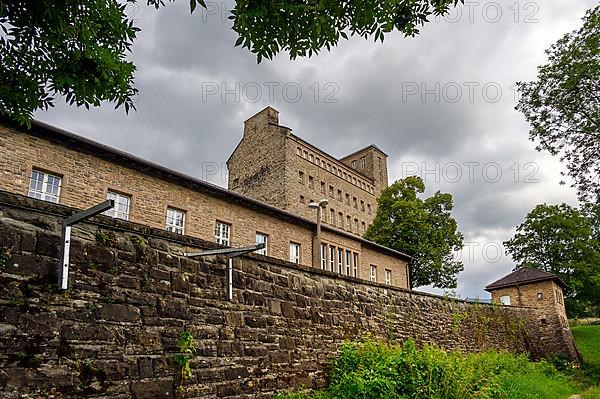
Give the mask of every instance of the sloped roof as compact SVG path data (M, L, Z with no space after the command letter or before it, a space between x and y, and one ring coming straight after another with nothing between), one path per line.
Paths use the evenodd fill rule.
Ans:
M489 291L501 288L520 285L535 283L544 281L553 280L565 289L566 285L559 277L554 274L539 270L527 267L523 267L486 286L484 290Z

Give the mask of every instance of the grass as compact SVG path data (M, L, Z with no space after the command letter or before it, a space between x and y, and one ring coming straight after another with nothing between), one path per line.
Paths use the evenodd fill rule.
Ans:
M577 378L590 385L596 385L583 392L581 395L582 399L600 399L600 373L600 325L582 325L571 328L578 349L583 358L583 364L581 370L581 375Z
M568 375L560 372L551 364L544 361L531 363L526 356L507 353L489 352L474 354L463 354L459 352L448 352L436 347L426 346L418 350L412 341L408 340L401 347L369 341L342 345L340 356L333 361L329 375L329 384L325 390L314 392L298 392L276 396L277 399L374 399L378 398L405 399L564 399L581 391L580 385L572 381Z

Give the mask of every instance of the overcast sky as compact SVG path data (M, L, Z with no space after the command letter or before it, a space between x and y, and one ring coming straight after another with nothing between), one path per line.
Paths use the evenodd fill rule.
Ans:
M395 33L386 37L384 44L358 38L343 41L335 50L307 59L289 60L286 53L257 65L255 57L245 49L233 47L236 37L227 18L231 2L208 2L209 10L189 15L189 2L180 0L158 11L143 5L129 10L142 29L131 55L137 66L137 111L128 115L110 105L89 111L58 104L52 111L35 113L36 118L174 169L226 187L225 173L212 173L216 164L221 169L241 137L243 121L269 104L280 111L280 123L293 129L294 133L338 158L374 142L389 155L390 181L416 173L424 178L429 193L439 190L454 195L455 215L466 244L461 256L466 269L459 276L457 293L462 297L490 298L482 287L512 270L514 263L503 253L502 242L512 237L516 227L537 203L577 203L573 188L559 185L561 166L556 158L536 152L533 143L528 140L528 125L515 109L515 81L535 79L537 66L546 61L544 50L565 33L580 27L585 10L595 5L595 1L546 0L542 2L516 1L467 1L450 15L426 25L415 39Z

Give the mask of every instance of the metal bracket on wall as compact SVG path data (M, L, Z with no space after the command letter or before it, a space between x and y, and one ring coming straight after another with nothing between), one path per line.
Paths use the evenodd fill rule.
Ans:
M225 255L228 259L226 273L227 299L232 302L233 296L233 279L232 274L233 266L232 259L261 249L265 249L265 243L261 243L254 246L238 248L227 248L210 250L194 253L184 253L184 256L189 257L198 257L216 255Z
M59 290L66 290L68 286L69 261L70 251L71 231L71 227L75 224L110 209L114 207L114 200L106 200L106 201L86 210L77 213L63 220L62 224L61 239L60 263L58 277L58 286Z

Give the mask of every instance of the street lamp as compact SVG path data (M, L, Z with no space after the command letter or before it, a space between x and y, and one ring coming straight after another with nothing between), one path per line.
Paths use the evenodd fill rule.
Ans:
M308 204L309 208L317 210L317 223L316 234L313 238L313 267L318 268L320 264L321 260L320 253L321 255L321 241L320 237L321 229L321 213L328 204L328 199L322 199L318 202L312 202Z

